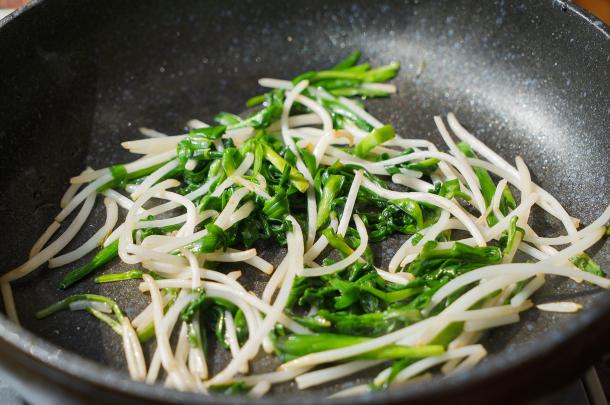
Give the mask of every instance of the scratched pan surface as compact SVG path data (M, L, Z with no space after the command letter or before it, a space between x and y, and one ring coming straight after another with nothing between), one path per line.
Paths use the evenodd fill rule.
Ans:
M519 154L529 163L535 181L556 195L569 212L588 223L601 213L609 200L610 98L610 43L608 29L581 10L558 1L396 1L368 2L276 1L72 2L60 0L33 2L21 13L0 23L0 165L4 187L0 207L0 271L7 271L23 262L32 244L58 211L57 205L69 178L88 166L101 167L133 158L116 146L122 141L139 137L137 126L149 126L168 133L179 133L188 119L195 117L209 122L217 111L242 111L244 99L260 92L255 80L264 76L289 78L304 70L327 67L357 47L375 65L397 60L403 65L397 80L399 95L367 103L373 114L396 127L401 136L427 138L440 143L431 116L453 110L468 128L507 159ZM118 337L86 314L65 312L40 322L32 318L35 311L67 295L56 288L59 279L82 262L57 270L42 269L13 287L24 331L0 318L0 365L9 381L17 385L32 403L67 399L146 402L217 402L222 401L129 382ZM550 279L536 298L538 302L562 299L584 303L585 310L573 316L528 311L520 324L494 330L483 339L492 354L475 370L431 383L360 397L349 402L409 401L416 403L447 400L474 403L521 398L572 379L606 348L610 334L610 299L605 292L564 280ZM69 292L97 292L115 298L131 318L146 304L146 297L136 291L136 281L97 286L89 279ZM352 386L367 374L294 395L294 385L280 385L266 401L312 402L324 397L332 389ZM74 245L80 244L104 221L99 202L94 217ZM608 270L610 242L594 246L594 258ZM548 235L558 234L557 224L542 215L533 225ZM276 264L284 252L265 245L259 249L263 256ZM397 239L376 248L384 261L397 248ZM264 279L251 269L245 272L249 283L259 292ZM255 369L273 368L274 363L262 358ZM219 370L226 358L214 356L214 368ZM103 272L115 272L125 268L118 264L108 266Z

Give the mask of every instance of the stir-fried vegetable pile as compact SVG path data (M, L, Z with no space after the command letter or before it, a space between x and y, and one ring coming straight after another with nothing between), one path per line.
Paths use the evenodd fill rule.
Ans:
M396 86L384 83L397 75L399 63L376 67L360 62L358 50L330 69L303 73L292 80L260 79L267 92L246 101L255 112L245 117L226 112L217 113L211 125L193 119L186 134L171 137L143 127L148 138L123 143L123 147L143 157L133 162L85 172L74 178L61 203L62 211L33 247L28 261L0 278L7 314L18 322L10 284L48 262L50 268L72 264L103 245L87 263L66 273L59 287L66 290L119 259L134 267L127 272L96 275L95 284L141 279L140 290L150 295L151 303L140 314L125 314L112 298L91 294L75 294L36 313L40 319L66 309L85 311L107 324L122 338L129 373L133 379L153 383L160 379L175 389L207 393L263 395L275 384L293 380L302 389L338 380L365 369L376 368L379 374L368 383L340 391L335 395L350 395L400 384L417 377L425 379L437 365L444 375L473 366L487 353L477 342L485 329L518 322L520 313L532 307L531 295L544 284L546 274L564 276L608 288L610 283L585 250L606 235L610 208L589 226L577 231L578 224L549 192L532 182L528 168L519 156L513 166L463 128L453 114L434 120L449 152L443 152L427 139L410 138L405 129L383 124L364 109L362 100L396 93ZM59 255L87 221L98 195L103 195L107 213L106 223L81 248ZM566 230L564 236L540 237L527 223L535 204L560 221ZM283 365L264 374L249 374L249 365L261 350L277 357ZM239 281L243 272L263 271L268 282L259 296ZM233 359L215 376L209 370L212 340ZM287 247L285 256L271 265L258 254L270 244ZM581 307L575 302L541 304L543 310L573 312ZM141 342L156 345L152 358L144 357ZM388 258L374 254L389 246L401 246ZM81 205L68 227L62 224ZM119 207L127 214L119 226Z

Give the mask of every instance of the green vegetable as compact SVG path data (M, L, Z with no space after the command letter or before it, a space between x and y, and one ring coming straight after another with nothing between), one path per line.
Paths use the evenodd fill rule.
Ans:
M282 361L288 361L308 354L346 347L365 342L370 341L370 338L326 333L318 333L307 335L299 335L279 336L275 338L275 348L278 355ZM444 352L444 348L439 345L432 345L411 347L399 345L389 345L382 348L372 351L364 353L353 358L354 359L382 360L408 358L416 358L416 359L439 355Z
M123 332L120 323L113 319L107 315L97 310L92 307L88 307L84 309L84 310L100 320L105 323L112 328L114 332L121 336L122 336Z
M228 396L235 395L241 395L249 392L252 387L249 386L243 382L233 382L235 383L223 384L218 384L209 386L209 391L215 394L220 395Z
M249 126L258 129L263 129L268 127L273 122L280 118L282 112L284 97L284 91L277 89L264 94L263 96L265 108L245 119L237 123L230 125L229 129L239 128Z
M182 310L181 315L181 319L186 322L191 322L196 313L200 310L206 299L205 289L201 289L192 291L196 294L196 297Z
M331 69L334 70L344 70L350 68L356 64L360 58L361 56L361 51L359 50L355 50L349 55L338 63Z
M265 145L264 147L266 160L270 162L275 168L281 172L283 172L285 168L288 164L285 159L278 154L269 146ZM300 192L304 193L308 188L309 184L302 174L298 172L297 168L290 166L290 181Z
M318 206L316 228L317 230L328 221L331 209L331 204L341 189L345 181L345 177L340 175L330 175L324 184L321 198Z
M214 121L218 122L221 125L226 127L238 124L242 121L240 117L234 114L233 114L226 112L220 112L214 117ZM261 104L262 102L264 100L261 100Z
M352 314L343 311L333 312L322 309L315 315L304 317L293 316L295 320L304 326L315 332L331 332L345 335L368 336L378 336L386 334L415 322L420 321L422 317L419 311L405 306L393 307L381 312L362 314Z
M226 126L211 126L207 127L193 129L192 128L189 135L192 137L194 136L212 140L220 138L226 131ZM218 118L218 114L215 118Z
M215 251L221 248L226 248L227 242L227 238L224 230L218 226L213 223L208 223L205 228L209 232L204 236L193 243L190 248L191 251L196 254L203 253L210 253Z
M371 89L360 87L347 87L346 88L334 89L330 90L331 94L337 97L351 97L358 96L371 98L378 97L385 97L389 96L389 93L384 91Z
M475 166L473 169L479 181L486 206L489 207L490 205L496 190L496 186L487 170ZM509 188L507 186L503 191L500 207L500 211L505 215L507 215L509 211L516 207L515 201ZM462 142L457 145L458 147L466 157L473 158L477 158L477 156L468 144ZM495 225L498 221L494 214L490 213L487 218L487 222L489 226Z
M65 276L60 284L60 289L65 289L79 281L89 274L107 263L111 260L118 256L118 239L105 247L98 252L89 263L84 266L69 273Z
M95 283L105 283L121 281L136 279L141 279L144 272L139 270L131 270L126 272L102 275L99 276L94 279Z
M511 218L508 229L502 233L499 239L498 244L502 249L503 254L505 255L512 251L514 247L516 240L518 244L519 243L517 240L518 233L520 233L519 240L524 235L525 231L521 228L517 226L518 217L515 216Z
M371 133L361 140L356 146L354 151L356 155L364 159L372 149L381 144L389 140L394 138L395 134L394 129L391 125L386 125L379 128L374 129Z
M292 80L294 84L298 83L303 80L309 80L311 84L321 80L330 79L343 79L352 80L360 82L383 82L389 80L395 76L400 68L400 64L396 62L392 62L391 64L374 69L368 70L362 70L346 69L336 70L314 71L307 72Z
M104 296L93 294L77 294L66 298L41 310L38 311L35 315L37 319L42 319L54 314L62 310L68 309L71 303L79 301L87 301L104 303L110 307L115 315L118 321L122 323L123 314L116 302L109 298Z
M604 272L603 272L598 264L594 262L592 258L583 252L577 255L573 256L568 260L572 263L577 267L582 270L593 274L602 277L606 276Z

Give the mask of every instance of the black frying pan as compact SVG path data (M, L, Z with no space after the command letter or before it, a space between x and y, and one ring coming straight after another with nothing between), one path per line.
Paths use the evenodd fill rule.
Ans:
M563 1L385 1L381 2L267 1L103 1L35 1L0 25L0 166L4 185L0 207L0 248L3 272L21 263L35 240L58 211L57 204L69 177L80 172L86 164L98 167L131 159L115 146L121 141L138 137L136 128L142 125L177 133L191 117L209 120L219 110L241 111L244 100L260 91L255 81L262 76L289 78L304 70L331 65L356 47L376 65L398 59L403 67L397 80L399 96L368 103L374 114L397 127L402 136L425 137L441 142L433 128L432 115L454 110L468 128L508 159L520 153L531 166L536 182L554 193L570 212L590 223L610 200L610 132L610 30L583 11ZM35 310L67 295L55 287L69 269L41 270L13 287L25 331L0 318L0 367L30 402L77 400L195 403L223 401L130 382L125 372L120 342L107 327L89 319L85 313L64 313L42 321L33 320ZM416 404L437 401L478 403L513 400L554 388L581 373L608 345L610 334L610 298L605 292L569 281L550 279L537 300L566 299L582 302L587 309L576 315L561 315L529 311L520 324L491 331L484 340L493 355L472 371L423 385L398 389L348 400L352 402L409 401ZM131 317L146 302L132 284L96 286L90 280L73 288L72 292L89 291L112 295ZM318 401L330 388L294 394L290 385L279 388L278 398L298 403ZM610 243L594 246L594 258L608 270ZM556 224L540 219L536 225L552 232ZM264 255L272 260L278 251L266 250ZM91 224L92 229L103 221L103 214Z

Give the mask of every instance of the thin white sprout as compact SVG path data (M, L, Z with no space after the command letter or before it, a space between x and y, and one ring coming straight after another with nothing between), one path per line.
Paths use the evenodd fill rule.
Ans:
M151 300L153 304L153 313L156 327L155 328L155 332L157 343L159 350L162 364L165 369L170 375L177 367L169 342L169 339L165 328L161 327L163 318L163 307L160 293L155 281L150 275L144 273L143 278L148 285L151 296Z
M155 138L135 140L121 143L121 146L126 149L135 154L148 155L152 155L162 153L171 153L176 150L178 143L182 140L187 138L187 135L178 135L174 136L168 136L161 138ZM76 181L83 178L72 178Z
M239 353L240 348L237 337L236 329L233 317L230 311L225 310L224 317L225 321L226 335L228 341L231 354L234 359ZM246 361L239 370L240 373L248 373L248 364Z
M133 202L130 198L123 195L115 190L110 188L106 190L102 193L105 197L113 199L117 204L119 206L124 209L129 210L133 206ZM141 208L140 213L144 214L146 211Z
M327 111L320 104L309 98L302 95L297 95L295 99L298 102L304 105L317 114L318 114L322 122L324 135L315 146L313 154L316 159L316 164L319 164L321 159L330 143L333 137L334 130L333 129L332 119Z
M392 84L382 83L363 83L362 82L361 87L365 89L380 91L390 93L392 94L397 92L397 90L396 86Z
M129 264L136 264L142 260L127 253L127 247L133 244L132 231L135 225L138 215L138 209L142 207L147 201L160 191L170 188L179 186L180 183L176 180L172 179L168 179L157 184L145 191L134 203L132 207L128 212L124 222L122 231L118 239L119 241L119 247L118 252L121 260Z
M420 230L419 233L424 236L414 244L415 236L413 236L406 240L396 252L389 264L389 272L395 272L400 267L404 267L408 263L404 260L409 256L413 256L414 255L413 251L418 250L416 246L423 246L427 241L434 240L445 228L449 220L449 211L442 211L437 222L427 228Z
M519 322L520 319L519 314L508 314L508 315L496 317L492 319L476 320L468 321L464 323L464 330L467 332L475 332L487 329L501 326L505 325Z
M206 379L208 376L208 368L205 356L201 347L191 346L189 351L188 360L188 367L190 371L196 378L201 379ZM199 320L196 316L191 322L192 326L196 330L200 330L200 325Z
M375 128L379 128L384 125L378 120L366 111L351 100L344 97L339 97L339 101L347 107L354 113L364 120L368 123Z
M149 228L157 228L180 224L185 222L187 218L187 214L183 214L175 217L168 218L155 220L146 220L138 222L135 226L136 229ZM196 223L199 223L209 218L216 217L219 213L214 210L204 210L206 211L196 213Z
M337 234L341 236L345 236L355 204L359 189L362 183L363 177L363 171L358 169L355 173L354 178L350 187L346 201L337 230Z
M143 135L150 138L164 138L168 136L167 134L145 127L141 127L137 129L139 130L139 132Z
M420 192L426 192L435 188L432 184L425 181L409 175L401 173L397 173L392 176L392 180L395 184L399 184Z
M476 175L466 159L464 155L455 143L446 128L440 116L435 116L434 121L440 134L452 153L455 157L457 162L461 163L460 168L461 173L467 181L471 192L472 192L476 205L482 215L485 211L485 202L480 190L480 184ZM456 168L458 167L454 164Z
M317 125L322 124L320 117L314 113L307 113L305 114L296 115L288 117L288 126L291 128L301 127L311 125ZM277 121L270 125L268 129L269 132L277 132L281 130L281 121Z
M304 80L287 93L283 105L281 119L280 121L282 138L284 142L296 157L296 168L307 180L310 184L313 184L313 180L311 174L302 160L300 153L291 135L289 125L289 118L288 118L290 110L295 100L297 100L309 107L308 101L303 102L302 99L311 100L299 95L308 86L308 81ZM317 111L312 109L315 113L319 115L324 123L324 117ZM331 123L331 130L332 128L332 121Z
M197 129L209 127L209 125L197 119L192 119L186 122L187 126L192 129Z
M602 214L594 221L591 224L571 235L567 235L555 237L538 237L528 232L524 239L529 242L544 245L561 245L575 242L577 240L600 228L604 227L604 225L610 221L610 205L608 205Z
M322 384L347 376L383 363L383 360L357 360L350 362L337 365L303 374L295 378L295 380L299 389L303 389Z
M201 269L198 262L196 257L190 250L186 249L181 249L182 255L188 259L189 265L191 269L191 281L192 279L191 290L195 290L201 286Z
M16 324L20 326L20 323L15 303L11 286L9 282L0 282L0 290L2 294L3 301L6 314L9 319Z
M194 204L191 200L179 194L163 190L158 193L156 197L165 199L182 205L186 210L186 220L184 224L176 234L177 237L184 237L192 235L197 224L199 220L197 209Z
M499 180L496 190L492 199L491 206L493 212L497 219L501 219L505 216L500 212L500 205L503 193L509 182L505 179Z
M252 153L247 153L240 165L238 167L232 174L234 176L241 176L245 174L249 170L251 166L254 161L254 157ZM219 196L228 188L233 184L233 180L231 178L227 178L219 185L216 188L211 195L215 197Z
M516 294L511 298L510 303L513 306L519 306L544 284L545 280L544 274L538 273L534 278L523 287L523 289Z
M249 139L253 136L255 132L253 128L249 127L244 127L240 128L231 129L227 130L222 136L223 139L231 139L237 147L241 146Z
M272 302L272 298L276 291L279 287L283 280L287 271L288 263L287 257L284 258L270 278L265 286L261 297L263 301L270 304Z
M109 198L105 198L104 203L106 207L106 219L104 225L82 245L78 248L72 251L59 256L57 256L49 260L48 265L49 268L56 268L73 262L81 258L92 251L97 247L101 245L104 239L110 234L118 219L118 207L115 201Z
M133 366L128 364L131 378L137 381L144 381L147 373L143 351L137 336L132 326L127 317L124 317L122 323L123 339L126 352L128 351L127 347L129 347L130 356L133 362Z
M180 163L178 159L173 159L146 177L144 181L138 185L135 191L131 195L131 199L135 200L167 174L179 166Z
M294 87L291 81L271 78L261 78L258 82L260 86L270 88L272 88L290 90Z
M582 305L574 302L553 302L549 303L539 304L536 307L540 310L550 312L572 313L577 312L582 309Z
M266 191L263 187L243 178L244 177L232 175L230 176L234 183L246 188L265 199L271 199L271 197Z
M347 257L330 265L326 266L302 269L299 275L303 277L315 277L334 273L343 269L352 264L362 256L368 244L368 236L365 225L356 213L353 218L357 229L360 241L360 245Z
M242 272L239 270L235 270L237 271L232 271L226 274L227 276L228 277L234 280L238 280L242 275Z
M76 311L83 310L87 308L92 308L100 312L108 314L112 313L112 310L106 303L86 300L81 300L70 303L69 307L71 311Z
M332 394L328 397L329 399L342 398L353 396L360 396L370 392L369 384L362 384L344 389Z
M37 255L61 226L61 224L54 220L45 231L38 239L34 244L31 249L29 253L29 259Z
M254 399L259 399L265 395L269 390L271 388L271 384L269 382L265 381L260 381L249 391L247 395L251 398Z
M316 259L328 245L328 241L325 235L321 235L318 239L306 252L304 256L304 262L309 263ZM335 214L331 210L330 218L330 222L329 226L333 231L337 232L338 228L338 222Z
M572 219L554 197L539 186L533 183L534 192L540 195L540 207L560 220L568 232L568 234L573 234L577 232ZM492 173L508 180L509 183L519 188L519 179L515 168L515 173L503 169L488 162L479 159L469 158L468 160L471 165L480 167Z
M420 360L407 367L397 374L391 385L397 385L402 383L429 369L430 368L449 360L457 358L461 358L474 355L484 355L486 352L483 346L479 345L472 345L449 351L441 355Z
M255 254L254 256L243 261L248 264L260 270L266 274L271 274L273 271L273 265ZM235 253L239 251L228 247L227 252L230 253ZM256 254L256 249L255 252Z
M91 213L95 200L95 194L90 194L85 200L81 209L65 232L53 242L23 264L0 277L0 282L10 282L25 276L35 270L41 265L63 249L67 244L71 242L78 232L82 227Z
M82 184L71 184L65 192L60 201L60 208L65 208L65 207L73 198L76 194L81 185ZM93 172L93 168L88 167L80 174L83 175L92 172Z

